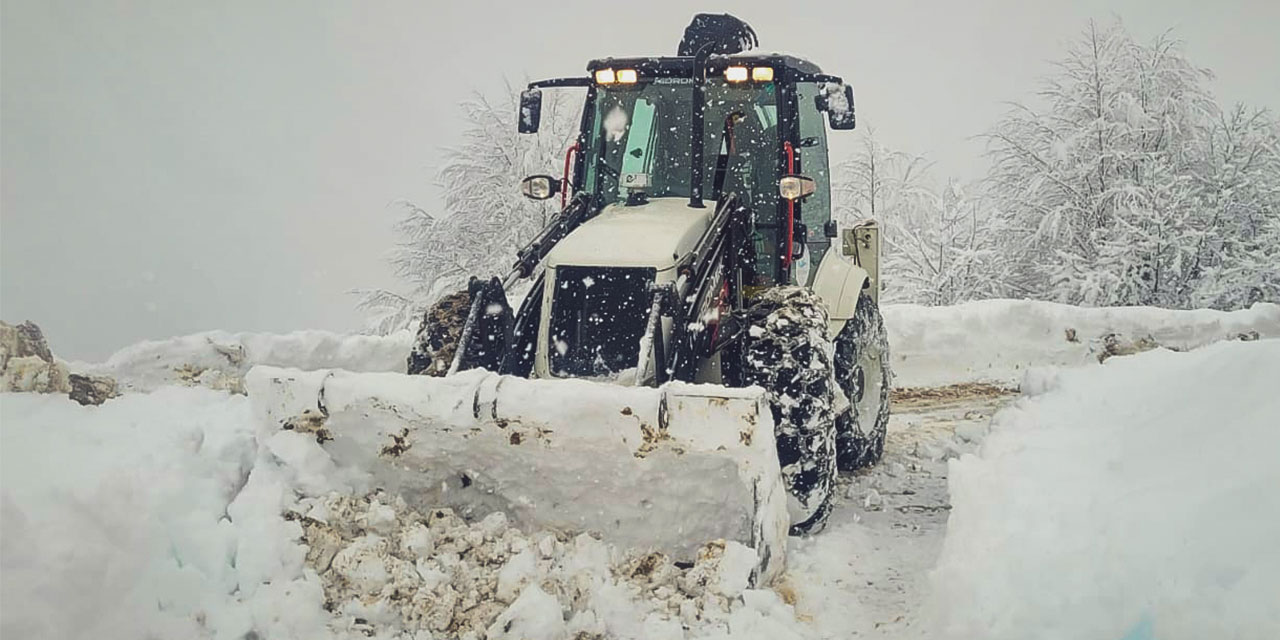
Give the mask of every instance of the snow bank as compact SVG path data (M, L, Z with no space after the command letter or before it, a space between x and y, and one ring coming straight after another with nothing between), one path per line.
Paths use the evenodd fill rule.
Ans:
M1189 353L1158 351L1109 361L1100 368L1032 376L1023 387L1037 394L998 414L979 455L953 460L950 472L951 512L945 544L935 575L931 607L942 638L1147 638L1280 638L1280 552L1280 393L1280 339L1220 344ZM1252 312L1202 316L1206 319L1187 338L1213 334L1254 314L1275 310L1255 308Z
M199 385L242 392L242 378L254 365L267 365L305 370L334 369L363 372L404 372L413 337L407 330L386 336L336 334L328 331L308 330L284 334L207 332L156 341L145 341L122 349L114 354L104 363L81 367L95 373L113 376L127 390L148 391L170 384Z
M374 477L357 468L342 468L317 441L317 432L258 429L248 398L205 389L169 387L154 392L129 394L96 407L82 407L65 397L5 393L0 401L0 637L89 639L180 638L327 640L376 638L414 640L433 637L547 638L598 637L637 638L729 637L763 639L796 624L793 610L772 591L748 588L757 552L731 540L701 544L691 567L648 549L625 549L573 531L519 530L500 513L469 521L433 509L415 512L402 497L374 490ZM591 493L595 478L573 478L584 492ZM328 401L341 407L341 384ZM646 489L631 487L637 500Z
M302 552L288 541L302 533L279 518L280 491L271 487L247 481L256 456L247 399L206 390L169 388L153 394L121 397L99 407L83 407L63 397L10 394L0 399L2 502L0 506L0 595L3 608L0 636L46 638L206 637L216 628L234 638L254 627L271 628L260 616L288 617L287 608L320 587L292 580L301 577ZM232 593L252 594L268 578L277 584L260 611L236 600ZM244 553L257 545L257 554Z
M886 305L884 309L896 386L935 386L974 381L1015 384L1028 366L1089 364L1096 362L1102 337L1113 332L1134 338L1150 336L1161 346L1185 350L1255 332L1261 337L1280 337L1280 305L1260 303L1247 310L1224 312L1209 310L1180 311L1145 307L1115 308L1084 308L1038 301L987 300L946 307ZM77 371L114 377L125 391L150 391L169 384L199 385L242 393L244 375L256 364L304 370L339 369L356 372L404 372L414 336L408 330L385 336L335 334L327 331L301 331L283 334L211 332L138 343L116 352L103 364L74 363ZM1068 340L1067 330L1074 330L1075 342Z
M1086 308L1047 302L1015 300L984 300L952 306L886 305L883 312L889 335L895 387L936 386L974 381L1016 384L1029 366L1096 364L1102 337L1114 332L1133 339L1149 336L1160 345L1182 351L1256 332L1260 338L1280 337L1280 305L1261 302L1246 310L1228 312L1209 310L1172 310L1147 307ZM1074 333L1074 342L1068 338L1068 332Z

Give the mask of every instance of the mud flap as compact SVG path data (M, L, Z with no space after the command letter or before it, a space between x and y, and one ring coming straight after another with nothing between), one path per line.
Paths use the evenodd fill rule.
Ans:
M472 519L500 509L523 525L572 532L593 531L624 547L662 550L677 560L693 560L700 545L714 539L735 540L756 549L758 560L752 584L766 586L784 571L788 522L785 491L776 455L771 414L759 390L673 383L657 388L627 388L582 380L529 380L477 370L443 378L384 373L310 372L256 366L246 378L260 437L267 437L304 411L323 417L327 440L323 446L339 465L370 472L379 486L398 493L416 507L450 506Z

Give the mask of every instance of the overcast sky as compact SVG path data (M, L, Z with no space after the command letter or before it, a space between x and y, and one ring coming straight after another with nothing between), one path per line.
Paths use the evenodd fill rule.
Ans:
M436 150L457 142L461 123L456 104L471 91L497 92L505 80L580 74L589 57L674 52L684 26L696 11L732 12L756 27L763 49L801 54L853 83L860 117L889 146L930 156L941 173L972 179L982 173L981 146L971 139L1003 112L1002 101L1026 98L1053 57L1094 18L1118 16L1142 39L1173 28L1196 63L1215 70L1218 97L1280 109L1280 0L1138 0L1117 2L1058 0L872 1L694 3L648 0L644 2L444 2L96 1L2 0L0 27L0 316L9 323L31 318L45 328L55 353L71 359L98 359L131 342L210 329L280 331L302 328L353 330L361 325L349 289L396 285L383 259L393 242L391 200L405 197L432 205Z

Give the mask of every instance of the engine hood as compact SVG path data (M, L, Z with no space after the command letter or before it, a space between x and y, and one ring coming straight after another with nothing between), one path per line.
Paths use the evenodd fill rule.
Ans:
M706 229L714 212L714 202L701 209L689 207L687 198L657 198L639 206L609 205L599 215L582 225L554 247L547 257L547 266L554 267L562 265L620 267L652 267L659 271L674 267L680 257L690 252Z

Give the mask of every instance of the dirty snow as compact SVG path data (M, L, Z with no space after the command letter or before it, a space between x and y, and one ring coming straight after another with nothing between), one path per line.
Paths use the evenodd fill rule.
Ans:
M380 494L358 498L338 494L301 500L295 517L304 524L308 566L320 574L325 586L326 606L335 612L331 626L349 633L433 633L447 637L528 638L555 639L583 634L589 637L684 637L686 628L696 636L723 632L737 611L758 607L742 600L755 562L755 551L736 542L705 544L692 566L680 567L662 553L632 551L626 554L586 533L575 535L546 531L527 533L515 527L499 511L469 524L449 509L436 509L424 514L409 508L403 499Z
M681 560L691 559L706 540L725 539L751 544L759 550L765 581L782 570L787 527L786 498L772 438L755 436L774 432L759 389L733 390L672 382L660 388L617 386L580 380L523 380L475 370L444 378L330 371L304 372L259 366L249 374L248 387L261 439L269 438L285 422L296 431L316 431L314 409L323 409L323 452L343 467L371 472L379 486L408 497L414 508L453 507L467 517L479 517L498 509L522 524L568 531L597 531L612 543L649 546ZM295 418L310 409L306 420Z

